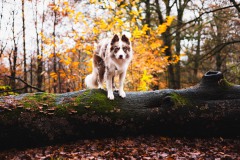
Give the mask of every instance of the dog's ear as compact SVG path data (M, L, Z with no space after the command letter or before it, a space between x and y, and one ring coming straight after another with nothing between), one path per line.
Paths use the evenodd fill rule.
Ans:
M130 45L130 41L126 35L125 34L123 35L122 36L121 40L129 45Z
M117 34L115 34L111 41L111 45L112 45L116 42L119 41L119 38Z

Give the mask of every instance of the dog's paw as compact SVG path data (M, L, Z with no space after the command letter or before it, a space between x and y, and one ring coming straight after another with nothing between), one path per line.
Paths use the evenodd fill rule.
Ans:
M122 90L123 91L119 90L119 95L123 98L125 98L126 97L126 93Z
M114 96L113 93L108 93L108 97L110 100L114 100Z

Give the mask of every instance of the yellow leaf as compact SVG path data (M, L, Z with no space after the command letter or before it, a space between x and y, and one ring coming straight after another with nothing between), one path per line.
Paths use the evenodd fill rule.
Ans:
M74 62L71 64L73 68L78 68L79 64L79 62Z
M88 44L85 48L85 50L92 51L93 47L89 45Z
M94 34L99 34L100 32L98 28L96 27L95 26L92 30Z
M140 31L137 26L133 32L133 34L132 34L134 38L140 38L142 35L141 29Z
M63 4L67 6L68 5L68 1L64 1Z
M90 0L89 2L93 4L97 2L97 0Z
M60 42L58 43L63 44L64 40L60 40Z
M55 72L51 72L50 75L51 77L55 79L56 77L57 79L57 74Z
M163 54L165 51L168 47L169 46L163 46L165 47L160 49L162 50L160 50Z
M74 53L76 53L77 49L76 51L76 48L73 48L71 51Z
M143 74L141 78L140 83L139 90L143 90L144 91L148 90L149 86L148 88L148 85L150 82L152 78L152 77L153 76L148 74L146 69L144 69Z
M52 52L49 56L49 58L55 57L54 56L54 54Z
M165 32L167 28L167 25L166 24L162 24L158 26L157 30L157 34L161 34Z
M166 25L169 26L170 26L172 22L175 18L174 16L167 16L166 19Z
M42 59L42 57L43 56L39 55L38 54L37 59Z
M154 41L154 42L150 44L151 49L153 50L158 48L161 47L162 43L162 41L158 40Z

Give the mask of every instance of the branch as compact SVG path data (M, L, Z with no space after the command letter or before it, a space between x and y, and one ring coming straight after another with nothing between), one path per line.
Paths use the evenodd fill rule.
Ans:
M201 13L198 17L185 23L182 24L184 25L194 22L202 17L203 15L215 12L226 9L231 8L236 6L232 5L229 5L231 6L227 6L225 7L219 8L212 10ZM238 8L240 5L240 4L237 4Z
M240 40L234 40L236 41L232 41L220 44L216 46L207 53L200 58L199 60L205 60L214 55L218 52L219 52L225 47L231 44L238 43L240 43Z
M191 27L192 26L186 27L188 28L183 29L185 25L186 26L188 24L195 22L200 19L203 15L215 12L226 9L234 7L238 6L236 7L239 7L240 5L240 4L235 5L237 6L233 5L227 6L226 7L218 8L213 10L207 11L202 13L197 17L196 18L182 24L182 28L179 28L172 32L170 35L172 35L177 32L181 32ZM177 25L173 26L169 26L172 28L175 28Z
M40 92L44 92L44 91L27 83L27 82L18 77L14 77L6 75L4 76L7 77L11 79L15 79L19 80L26 85L26 86L20 89L16 89L16 90L20 90L24 89L28 87L32 88Z
M0 91L0 93L4 93L13 92L20 91L26 89L27 87L25 85L25 87L17 89L13 89L9 90Z
M234 6L238 11L240 13L239 3L238 5L235 0L230 0L233 4Z

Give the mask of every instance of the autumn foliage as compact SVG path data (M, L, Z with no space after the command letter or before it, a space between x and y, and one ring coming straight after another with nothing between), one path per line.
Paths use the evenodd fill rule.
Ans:
M25 7L20 6L23 5L15 0L11 12L8 18L3 16L6 8L12 4L2 2L0 6L3 10L0 14L0 31L10 33L9 36L2 36L0 47L0 61L1 69L0 86L10 86L13 91L22 92L25 84L15 78L18 77L25 80L29 84L47 92L64 92L85 89L84 80L86 75L90 73L92 68L91 59L97 44L100 40L107 37L111 37L115 34L125 34L131 39L134 53L134 58L129 67L125 87L129 91L135 91L150 90L166 88L179 88L195 84L200 80L202 75L209 69L221 70L230 68L229 77L233 74L239 74L239 68L236 64L238 57L235 52L238 48L236 44L238 41L228 42L222 36L230 32L223 29L230 25L238 22L234 19L236 11L232 8L217 12L216 8L223 6L223 2L204 2L194 3L188 0L180 1L149 1L133 0L129 1L119 0L115 1L111 0L106 1L100 0L66 1L68 0L59 1L55 0L51 1L32 0L30 1L23 0ZM22 20L21 11L17 12L17 8L25 9L25 23L29 26L20 26L18 20ZM184 19L184 15L188 14L185 9L199 16L188 22ZM225 10L230 12L224 16L233 17L224 25L217 23L221 21L221 14L226 14ZM22 36L24 31L26 32L26 51L27 59L24 59L23 40ZM33 17L28 18L29 7L33 13ZM226 46L233 43L230 53ZM36 90L28 88L28 92L35 92ZM186 58L184 61L180 60L181 55ZM206 6L214 11L207 11ZM218 48L224 52L218 53ZM215 35L215 27L218 26L217 30ZM28 65L25 69L25 61ZM230 37L237 37L237 35L229 36ZM6 75L12 78L5 78ZM217 46L216 51L213 46ZM233 25L237 31L236 25ZM218 67L215 69L214 64Z
M88 4L90 8L101 6L105 9L97 9L96 12L101 12L92 16L87 12L78 11L66 1L56 5L50 4L49 7L64 19L76 26L82 27L81 29L77 28L66 32L65 35L72 35L69 37L59 37L56 42L58 44L53 44L53 41L50 36L45 33L41 33L44 40L44 45L50 46L54 45L58 48L57 57L62 68L58 70L63 83L65 83L73 90L84 89L83 79L91 70L91 58L95 48L96 44L101 38L110 37L114 34L119 34L126 33L131 36L131 40L133 45L134 55L134 59L129 68L126 82L127 90L149 90L151 85L159 83L159 79L154 79L151 75L154 73L158 73L163 72L165 68L169 63L173 63L177 61L169 62L163 53L166 48L161 39L161 35L172 22L175 17L168 17L166 23L155 27L156 28L151 28L146 24L138 24L143 18L141 14L141 10L137 8L136 1L132 1L130 10L126 9L129 4L119 1L116 3L106 4L105 2L91 1L91 4ZM54 56L50 50L45 53L51 53L45 57L49 60ZM57 78L57 73L51 72L50 74L51 78ZM68 38L74 40L73 44L69 44Z
M57 92L65 92L68 90L77 90L84 89L85 87L83 82L85 77L92 70L91 59L96 45L100 39L110 37L114 34L120 34L124 33L131 37L134 53L134 59L129 68L126 83L126 90L149 90L151 85L158 85L160 80L153 77L151 73L161 73L169 63L173 63L177 61L171 62L162 54L166 48L161 39L161 35L171 24L174 18L169 16L164 24L150 28L148 25L140 22L143 18L141 9L137 8L136 1L132 1L131 4L125 3L122 1L112 2L108 5L106 2L90 1L90 5L89 3L72 4L67 1L60 1L62 2L48 4L48 11L56 13L57 22L56 29L59 25L60 31L56 33L54 38L52 33L47 31L43 31L39 34L42 40L43 54L44 55L36 57L44 62L45 69L42 73L45 77L44 89L50 92L53 92L52 87L57 81L62 88ZM84 11L80 11L77 9L85 6L87 6L89 9L94 8L94 13ZM62 24L71 24L72 28L62 28ZM55 65L57 66L57 72L54 72L53 67ZM54 64L54 58L57 58L57 64Z

